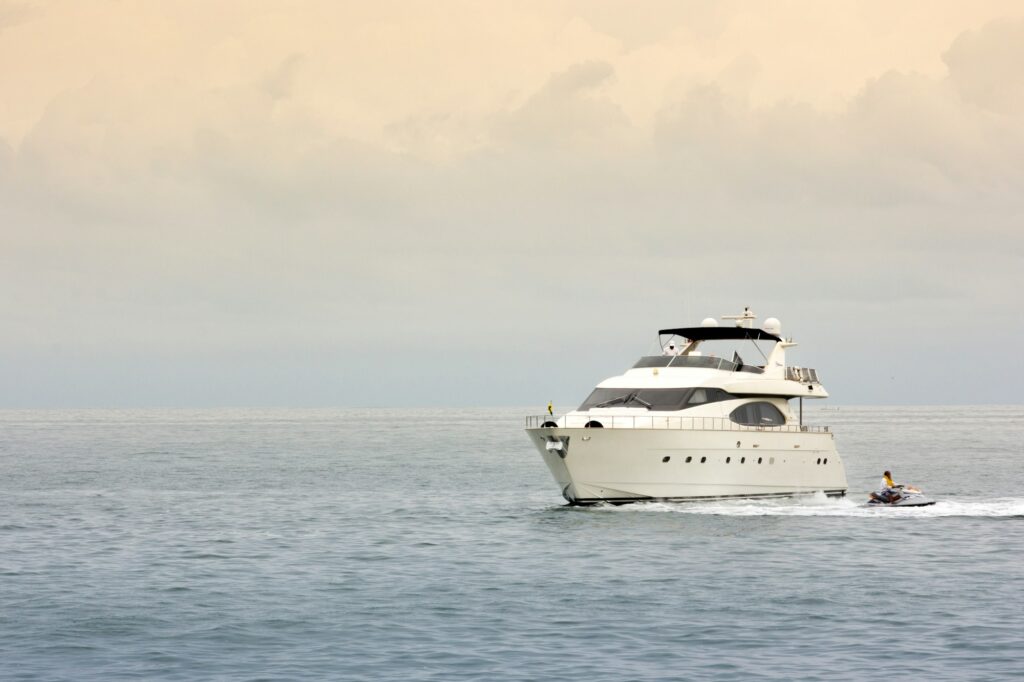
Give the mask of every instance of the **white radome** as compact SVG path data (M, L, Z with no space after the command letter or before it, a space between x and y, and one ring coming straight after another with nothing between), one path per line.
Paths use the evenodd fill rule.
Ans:
M765 320L763 327L764 331L768 332L777 336L781 333L781 324L779 318L770 317Z
M701 327L717 327L718 323L716 319L711 317L703 319L701 323Z

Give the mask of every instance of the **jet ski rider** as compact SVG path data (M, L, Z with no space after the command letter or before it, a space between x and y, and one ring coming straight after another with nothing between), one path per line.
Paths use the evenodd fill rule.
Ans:
M900 499L900 494L897 486L892 479L891 472L886 470L880 483L878 492L872 496L885 503L890 503Z
M891 489L897 487L893 480L890 471L887 470L883 472L883 476L882 481L880 486L880 490Z

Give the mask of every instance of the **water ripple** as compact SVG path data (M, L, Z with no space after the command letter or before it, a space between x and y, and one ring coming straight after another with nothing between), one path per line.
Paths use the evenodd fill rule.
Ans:
M849 497L566 508L539 457L522 434L518 411L269 410L0 412L0 679L279 680L283 679L524 680L567 678L595 680L859 680L895 665L914 680L1006 679L1024 669L1024 621L1019 610L1024 549L1023 409L1011 408L846 409L829 414L852 482ZM861 503L883 467L912 480L939 502L921 509L871 508Z

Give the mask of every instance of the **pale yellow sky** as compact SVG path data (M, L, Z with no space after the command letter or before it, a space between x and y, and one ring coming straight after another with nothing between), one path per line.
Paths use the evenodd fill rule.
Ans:
M642 132L650 129L658 112L696 85L714 83L760 107L791 99L828 111L841 111L869 80L892 70L941 77L946 71L942 55L957 36L996 18L1022 14L1019 2L662 2L306 2L5 2L0 8L0 137L17 146L57 96L99 82L110 107L129 106L153 121L153 135L170 135L202 116L217 116L200 101L212 93L274 83L288 91L272 112L281 124L316 125L326 132L375 144L396 145L388 126L441 119L436 153L484 143L490 118L521 104L553 75L581 62L598 61L610 65L614 75L600 90ZM246 107L243 97L226 106ZM168 90L175 106L166 111Z
M614 2L603 0L552 2L0 2L0 385L25 387L0 396L0 405L287 404L427 403L506 404L584 394L602 371L619 371L653 330L753 306L808 342L801 352L853 359L863 329L890 329L886 354L870 367L840 360L830 392L851 402L879 402L877 381L907 374L906 355L920 368L945 363L941 345L920 346L919 336L953 338L967 326L992 324L993 346L1018 344L1024 321L1016 295L1024 286L1024 11L1019 2ZM896 401L987 402L990 387L1024 383L1024 366L987 355L939 374L919 372L885 393ZM411 346L419 360L393 364Z

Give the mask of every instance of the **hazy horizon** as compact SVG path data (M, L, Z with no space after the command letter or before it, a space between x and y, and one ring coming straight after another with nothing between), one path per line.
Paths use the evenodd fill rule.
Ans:
M1017 2L691 2L357 3L271 1L80 3L59 1L0 3L0 408L463 406L577 405L598 380L620 373L651 348L657 330L753 309L761 321L773 315L800 345L787 354L792 363L816 368L835 406L1020 404L1024 267L1024 9Z

